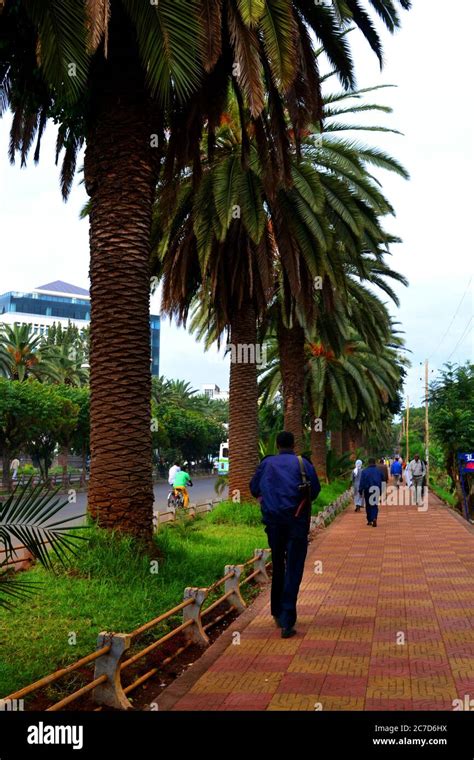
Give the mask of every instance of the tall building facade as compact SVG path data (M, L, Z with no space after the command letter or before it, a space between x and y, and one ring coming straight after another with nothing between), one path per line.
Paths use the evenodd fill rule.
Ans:
M0 296L0 323L9 325L18 324L30 324L35 335L46 335L53 324L60 324L66 328L69 322L81 329L87 327L90 321L90 298L89 291L62 281L54 281L34 289L30 292L23 292L11 291ZM151 375L159 375L160 333L160 315L150 315L151 345Z

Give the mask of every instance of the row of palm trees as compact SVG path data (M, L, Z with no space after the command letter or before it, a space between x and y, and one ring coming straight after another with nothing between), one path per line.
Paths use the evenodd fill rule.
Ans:
M0 376L23 382L29 378L33 378L44 382L77 387L87 385L89 373L86 360L87 354L87 339L78 337L74 342L67 340L57 343L50 342L40 334L34 333L31 325L18 323L13 325L2 325L0 329Z
M406 284L405 278L386 264L389 244L397 241L383 229L383 217L394 213L370 167L375 166L408 177L406 170L391 156L351 137L364 126L339 120L339 116L351 117L360 112L391 111L365 99L372 90L356 90L324 98L323 113L324 133L308 131L301 139L298 151L293 143L288 156L293 184L268 182L255 137L250 136L248 165L241 163L242 142L235 100L217 132L213 159L205 162L199 180L188 170L159 187L154 232L153 272L163 278L163 310L184 324L192 310L191 328L208 346L226 336L231 347L264 345L264 352L254 351L253 360L239 362L237 350L231 363L229 411L230 489L249 497L249 481L258 460L258 396L271 401L277 393L283 396L285 428L294 432L297 450L305 450L305 428L312 430L311 453L321 475L326 476L326 437L329 418L338 415L337 429L345 416L354 429L364 422L380 426L383 408L399 394L404 366L399 354L402 343L384 302L375 294L377 289L399 304L389 280ZM258 358L264 353L269 359L258 388ZM391 131L373 124L368 130Z
M411 0L334 0L322 4L307 0L161 0L156 4L133 0L42 0L3 0L0 4L0 106L14 111L9 155L24 162L36 140L35 159L39 158L42 132L51 117L58 125L58 155L62 152L61 187L66 198L72 185L78 151L85 143L84 184L90 197L91 301L91 473L89 505L102 523L128 529L146 540L151 536L153 502L150 435L149 314L150 253L156 251L153 268L163 274L166 309L183 316L197 295L217 335L228 329L232 344L256 344L260 327L272 318L280 340L286 418L298 420L303 365L289 367L290 346L302 360L304 352L303 332L345 303L351 266L363 277L362 252L367 251L378 265L389 238L381 232L380 216L390 210L370 177L361 177L352 145L339 144L322 172L315 165L321 153L309 136L320 134L323 112L318 44L345 91L325 106L334 109L355 86L349 29L358 28L382 63L384 53L372 18L375 14L391 33L400 26L399 8L409 9ZM234 442L232 476L246 482L256 459L257 366L234 363L231 372L230 437ZM336 175L339 170L347 176L344 191ZM373 153L358 161L378 163ZM313 287L320 277L325 285L321 292Z

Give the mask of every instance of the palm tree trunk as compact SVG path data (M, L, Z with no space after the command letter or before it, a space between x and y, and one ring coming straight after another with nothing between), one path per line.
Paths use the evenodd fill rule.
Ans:
M339 458L341 457L343 452L342 439L342 431L339 429L331 431L331 447L336 457Z
M315 425L315 416L312 408L311 413L312 418L311 435L311 459L320 480L327 481L327 470L326 459L327 455L326 440L326 417L324 413L316 422L319 424Z
M258 409L257 354L257 336L255 307L250 303L244 303L234 315L231 324L231 336L232 358L230 368L229 407L229 498L242 501L251 498L249 483L258 464Z
M95 112L94 126L88 134L85 161L86 188L91 198L90 224L91 332L90 359L90 433L91 467L88 501L90 514L101 526L127 532L147 542L151 541L154 497L152 475L150 340L149 311L150 276L149 266L152 207L157 178L158 156L151 139L156 132L145 92L138 56L127 17L121 17L118 3L108 32L115 37L115 44L110 44L109 57L97 74L98 84L93 105Z
M343 453L350 453L350 430L348 427L344 427L342 431L342 447Z
M290 328L285 327L280 317L277 328L284 407L284 422L285 430L293 433L295 440L295 449L298 454L302 452L304 444L303 421L304 377L304 353L305 337L304 330L297 322Z

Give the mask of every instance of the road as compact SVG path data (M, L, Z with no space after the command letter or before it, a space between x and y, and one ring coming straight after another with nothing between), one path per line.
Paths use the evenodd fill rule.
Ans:
M219 498L214 489L216 477L196 477L193 482L193 487L189 489L190 499L191 503L197 504ZM154 484L154 493L155 497L154 510L156 512L164 511L167 507L167 498L169 491L169 486L165 483ZM68 515L72 516L85 514L87 507L87 493L82 492L76 494L76 501L71 503L67 510ZM60 513L65 516L65 511ZM226 492L222 495L226 496Z

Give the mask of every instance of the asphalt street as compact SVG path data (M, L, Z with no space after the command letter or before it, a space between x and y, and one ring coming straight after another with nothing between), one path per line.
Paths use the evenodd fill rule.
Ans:
M217 478L216 477L196 477L193 482L193 487L189 488L190 499L191 503L198 504L215 499L219 498L215 491L214 486ZM83 492L78 492L75 496L75 500L68 505L65 511L61 511L61 516L80 516L85 514L87 509L87 493ZM154 508L155 512L165 511L167 507L167 499L170 488L167 483L159 483L154 485L154 493L155 497Z

